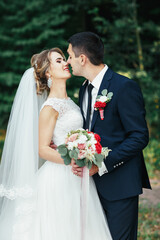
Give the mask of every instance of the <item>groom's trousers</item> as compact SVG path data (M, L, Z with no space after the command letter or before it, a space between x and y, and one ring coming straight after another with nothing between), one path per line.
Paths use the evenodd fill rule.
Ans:
M137 196L125 199L114 201L109 201L105 199L99 194L100 199L105 212L109 227L113 240L137 240L137 235L138 215L138 201L139 197Z

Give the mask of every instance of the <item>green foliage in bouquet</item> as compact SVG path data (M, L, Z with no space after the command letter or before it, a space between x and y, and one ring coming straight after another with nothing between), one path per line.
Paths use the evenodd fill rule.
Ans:
M63 159L64 160L64 164L67 165L71 164L72 157L74 159L76 164L80 167L84 167L85 166L89 169L91 169L92 165L92 162L86 158L82 159L78 159L79 150L78 149L70 150L67 149L65 144L63 144L57 147L58 151ZM104 159L104 156L100 154L95 153L95 158L93 158L93 163L99 167L101 167L103 159Z

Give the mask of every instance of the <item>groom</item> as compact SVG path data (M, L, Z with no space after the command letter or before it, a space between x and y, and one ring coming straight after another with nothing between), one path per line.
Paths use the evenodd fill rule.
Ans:
M78 76L82 76L87 79L80 88L79 99L80 106L84 121L84 128L101 135L101 143L103 147L107 147L112 150L109 155L105 160L101 168L94 165L90 170L90 174L94 179L100 199L106 215L113 240L133 240L137 239L138 207L138 197L142 192L142 188L151 188L143 157L142 151L148 143L148 131L145 116L145 112L143 99L141 91L136 82L114 72L103 62L104 52L104 47L102 41L96 34L89 32L83 32L72 35L69 39L68 54L69 54L68 63L72 66L73 75ZM101 120L99 111L94 111L94 104L96 100L96 96L101 94L104 89L113 93L111 100L104 109L104 120ZM81 168L74 164L72 171L81 177Z

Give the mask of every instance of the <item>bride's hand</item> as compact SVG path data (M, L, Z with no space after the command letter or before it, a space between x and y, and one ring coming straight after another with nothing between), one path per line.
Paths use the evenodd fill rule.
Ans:
M77 165L76 164L73 158L71 161L72 170L73 174L78 175L76 176L82 177L83 169L84 168L82 168Z

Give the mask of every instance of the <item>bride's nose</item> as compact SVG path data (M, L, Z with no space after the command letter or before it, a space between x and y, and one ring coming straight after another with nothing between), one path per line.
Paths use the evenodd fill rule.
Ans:
M68 67L69 63L68 65L68 62L64 61L64 66L67 67Z

